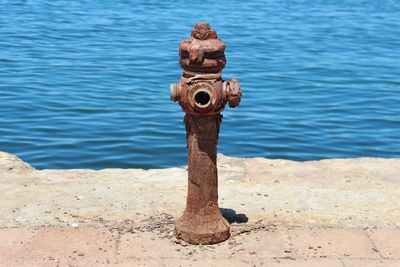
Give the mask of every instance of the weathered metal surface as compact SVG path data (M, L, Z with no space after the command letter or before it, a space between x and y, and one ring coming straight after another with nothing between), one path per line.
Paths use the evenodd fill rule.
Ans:
M188 191L186 208L182 216L176 223L176 236L192 244L212 244L224 241L229 237L229 224L222 216L218 206L218 176L216 162L216 148L222 115L220 114L228 101L230 107L235 107L239 104L242 93L238 79L221 80L221 72L226 62L224 51L226 46L217 36L216 32L212 29L208 23L197 23L191 34L191 38L183 41L179 46L180 64L184 72L179 82L171 85L171 101L178 101L186 115L184 121L186 126L188 151Z

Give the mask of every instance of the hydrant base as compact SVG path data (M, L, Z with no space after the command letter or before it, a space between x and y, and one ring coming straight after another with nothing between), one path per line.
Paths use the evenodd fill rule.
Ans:
M206 223L200 223L198 222L204 220L204 217L200 218L196 216L184 214L182 217L177 220L175 230L176 237L183 240L188 243L197 245L198 244L210 245L222 242L226 240L230 237L230 226L228 222L220 215L212 220Z

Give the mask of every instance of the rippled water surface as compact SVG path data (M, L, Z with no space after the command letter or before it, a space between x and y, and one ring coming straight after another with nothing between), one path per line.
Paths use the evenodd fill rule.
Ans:
M178 62L178 43L189 35L193 23L197 21L209 21L228 46L226 51L228 63L224 71L224 78L239 77L244 93L241 105L237 109L225 110L218 151L231 156L281 158L297 160L307 160L338 157L400 157L400 1L363 1L357 0L339 1L105 1L0 1L0 150L14 153L38 168L77 168L136 167L146 168L180 166L186 163L185 129L182 122L183 114L177 104L169 101L169 84L178 81L181 71Z

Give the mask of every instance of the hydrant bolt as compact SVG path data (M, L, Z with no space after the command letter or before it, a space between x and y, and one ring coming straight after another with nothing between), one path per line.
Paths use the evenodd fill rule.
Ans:
M222 80L221 74L226 62L224 51L226 46L217 36L217 34L208 23L196 23L191 33L191 37L183 41L179 47L179 62L184 71L178 83L171 85L171 100L179 103L185 113L186 134L188 150L188 190L186 206L182 216L177 220L175 230L176 236L192 244L213 244L221 242L229 238L230 234L230 225L222 215L218 205L218 177L216 159L217 152L216 148L222 115L221 114L227 102L231 108L238 106L242 95L240 84L237 79Z

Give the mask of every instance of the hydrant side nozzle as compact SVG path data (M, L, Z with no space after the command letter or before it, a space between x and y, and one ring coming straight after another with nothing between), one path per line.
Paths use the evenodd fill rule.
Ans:
M235 78L232 78L223 82L223 93L225 98L229 103L230 108L234 108L239 105L242 95L242 91L239 80Z
M172 83L174 84L170 84L170 100L174 102L178 101L179 100L180 84L181 83Z

